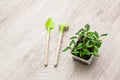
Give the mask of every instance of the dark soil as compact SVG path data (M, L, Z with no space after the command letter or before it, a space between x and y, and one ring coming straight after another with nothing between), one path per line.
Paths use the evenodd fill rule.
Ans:
M80 58L82 58L86 60L89 60L91 56L90 54L90 56L86 55L85 55Z
M86 60L89 60L91 56L92 55L88 56L90 55L85 55L81 57L78 55L74 55L76 56Z

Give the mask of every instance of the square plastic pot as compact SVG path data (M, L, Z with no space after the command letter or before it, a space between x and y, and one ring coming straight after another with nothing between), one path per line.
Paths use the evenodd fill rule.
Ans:
M86 63L87 64L91 64L91 63L93 59L93 55L87 60L84 59L79 57L72 54L73 61L74 60L80 62Z

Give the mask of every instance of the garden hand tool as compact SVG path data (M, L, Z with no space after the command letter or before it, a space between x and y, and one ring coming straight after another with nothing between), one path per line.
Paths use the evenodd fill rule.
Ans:
M47 31L47 38L46 42L45 55L45 60L44 65L47 66L48 64L48 52L49 46L50 34L51 29L55 28L54 27L54 23L52 19L53 18L48 18L48 19L45 24Z
M59 40L57 48L57 53L56 54L54 66L56 67L58 65L59 53L61 45L62 38L64 31L68 30L69 28L68 24L59 24L60 33Z

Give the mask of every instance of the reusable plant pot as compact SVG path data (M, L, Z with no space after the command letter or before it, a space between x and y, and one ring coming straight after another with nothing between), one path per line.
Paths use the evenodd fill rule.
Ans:
M86 63L87 64L91 64L91 63L93 59L93 55L92 54L88 60L87 60L77 56L72 54L73 60L80 62Z

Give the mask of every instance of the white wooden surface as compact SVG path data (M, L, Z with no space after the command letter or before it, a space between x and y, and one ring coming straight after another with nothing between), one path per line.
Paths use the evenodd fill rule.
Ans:
M120 0L0 0L0 80L120 80L120 24ZM93 63L90 65L84 65L80 63L76 62L75 63L72 59L69 51L64 53L61 52L58 66L56 69L54 66L54 61L56 52L56 48L59 35L59 33L58 24L62 22L64 22L69 24L70 26L69 31L65 32L63 39L62 47L61 49L65 48L69 43L69 38L77 31L81 28L88 22L91 26L91 30L95 30L99 32L100 33L107 33L110 35L104 38L103 39L103 44L99 51L99 57L94 59ZM44 26L44 23L48 17L52 17L56 24L56 28L51 31L50 40L49 58L48 67L44 67L44 54L46 35L46 30Z

